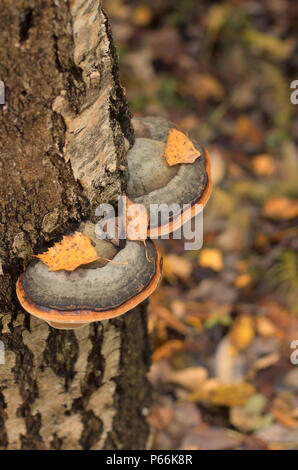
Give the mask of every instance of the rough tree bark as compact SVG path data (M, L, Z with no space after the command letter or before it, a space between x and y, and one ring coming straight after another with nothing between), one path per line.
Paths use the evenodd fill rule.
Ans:
M148 431L144 415L148 404L148 387L146 376L149 359L149 351L146 324L146 306L142 306L115 320L93 324L75 331L59 331L25 313L16 299L15 284L18 276L25 268L33 254L48 246L51 241L75 228L83 218L93 220L94 208L101 202L115 202L123 189L126 149L134 138L125 96L119 81L117 59L107 18L101 9L101 0L0 0L0 79L5 83L6 104L0 107L0 268L0 338L5 346L5 364L0 365L0 449L136 449L145 447Z

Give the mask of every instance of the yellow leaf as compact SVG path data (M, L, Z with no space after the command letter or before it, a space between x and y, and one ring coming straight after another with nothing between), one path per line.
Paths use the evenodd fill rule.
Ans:
M221 101L225 93L225 90L223 86L216 78L211 75L207 74L193 74L188 77L186 81L180 85L181 92L191 95L201 101L205 101L211 98L217 101Z
M267 154L259 154L261 155L256 155L253 159L252 163L253 169L256 175L261 176L272 176L275 172L275 166L273 157Z
M132 21L133 23L138 26L145 26L149 24L151 22L152 18L152 12L150 8L146 5L141 5L137 7L136 7L134 11L133 10Z
M221 251L217 249L207 248L200 250L199 257L199 263L202 267L209 268L210 268L216 271L221 271L223 268L223 259Z
M275 335L276 331L276 328L274 324L267 318L263 315L261 315L256 317L256 322L257 332L262 336L266 336L266 337Z
M234 385L220 385L215 389L211 395L211 403L216 405L223 406L230 406L228 407L237 406L243 406L248 400L255 392L254 386L246 382L242 382Z
M200 333L204 330L202 321L199 317L192 315L190 315L185 318L185 322L193 327L199 333Z
M221 384L214 387L216 388L211 388L210 390L203 388L190 395L190 399L194 401L205 401L217 406L225 406L230 407L239 406L243 406L255 392L254 386L246 382L241 382L231 385L223 385Z
M186 368L182 370L174 370L170 372L166 378L167 382L174 383L180 385L186 389L190 391L195 391L201 387L202 383L206 381L208 374L207 369L201 366L192 367Z
M293 199L286 197L270 197L266 202L263 208L263 215L274 220L286 220L294 218L298 216L298 200Z
M211 6L208 11L207 18L208 33L212 36L216 36L226 21L227 19L231 14L231 10L229 5L221 5L217 4Z
M237 277L235 281L234 280L234 285L235 287L240 289L241 288L247 287L250 284L252 279L251 278L250 274L246 273L244 273Z
M235 320L234 324L232 328L229 333L230 339L231 339L231 343L235 346L238 351L246 349L252 341L254 337L254 326L252 318L249 315L243 314Z
M167 359L173 356L178 352L184 349L185 347L184 341L180 340L169 340L154 351L152 356L153 362L159 361L159 360L163 359Z
M165 152L163 156L166 158L168 164L171 166L178 164L187 163L193 163L201 154L194 146L187 136L181 132L175 129L170 129L168 139L166 145Z
M283 40L277 37L270 34L262 33L253 29L247 29L244 33L244 39L259 51L267 53L274 59L279 60L285 60L291 53L293 49L294 43L290 40Z
M51 271L56 271L61 270L72 271L81 265L89 263L99 259L99 258L88 236L80 232L76 232L72 235L64 236L61 242L55 243L55 245L42 254L35 256L48 266Z
M171 255L164 256L163 263L163 271L166 278L173 278L177 277L185 280L189 278L192 270L192 266L190 261L180 256L173 254L169 254Z

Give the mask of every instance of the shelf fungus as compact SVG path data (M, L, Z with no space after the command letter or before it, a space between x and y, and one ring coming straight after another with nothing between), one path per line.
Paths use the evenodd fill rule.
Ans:
M64 269L52 270L52 260L47 264L39 259L34 259L17 281L17 296L24 309L31 314L46 321L53 327L60 329L74 329L88 323L112 318L123 314L136 306L145 299L157 288L161 275L161 257L153 241L149 240L145 242L125 240L118 246L109 241L96 238L94 231L94 226L90 223L86 223L80 230L89 237L96 252L97 259L68 271ZM71 249L67 247L67 254L69 258Z
M127 178L127 196L134 203L144 205L150 215L150 224L148 228L148 236L154 238L168 234L174 231L199 213L208 201L211 191L210 160L208 150L176 129L175 126L162 118L153 117L134 118L133 122L136 138L135 143L127 155L128 165ZM162 207L170 208L170 214L166 208L163 218Z

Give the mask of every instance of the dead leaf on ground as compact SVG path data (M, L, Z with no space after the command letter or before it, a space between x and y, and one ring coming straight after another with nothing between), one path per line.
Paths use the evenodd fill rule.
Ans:
M274 160L272 156L267 154L259 154L261 155L257 155L253 158L252 163L253 169L256 175L261 176L271 176L275 173L276 169Z
M237 120L235 133L234 137L236 141L247 141L252 143L256 145L261 143L263 139L263 136L261 132L251 120L248 116L240 116Z
M275 423L257 432L256 437L260 438L269 445L271 449L278 448L283 448L296 449L298 440L298 427L293 429L289 429L279 423Z
M292 219L298 216L298 200L286 197L270 197L265 203L263 210L263 214L264 216L274 220L287 220Z
M199 255L199 263L201 267L214 269L212 270L216 271L221 271L223 268L223 258L222 253L219 249L213 248L205 248L200 250Z
M170 254L163 257L163 270L164 276L170 280L177 277L183 280L187 280L192 272L192 266L191 262L187 259L181 256L173 254Z
M243 350L247 348L254 338L254 323L252 317L246 314L242 314L236 319L229 333L230 338L231 342L238 351Z
M174 317L170 310L164 307L160 306L155 306L155 308L151 308L151 314L161 319L165 322L167 326L177 331L182 334L186 334L188 332L188 328L183 322L178 319Z
M166 429L169 425L171 421L173 418L173 414L174 414L173 410L174 409L169 406L168 407L157 404L150 409L149 417L148 415L148 421L150 425L159 430Z
M221 383L226 384L232 384L244 380L247 368L246 360L243 356L239 354L235 346L231 343L231 339L229 336L225 336L219 343L216 349L214 362L215 374L216 378L218 378Z
M243 273L236 278L234 282L234 286L239 289L242 289L249 286L251 284L252 280L252 278L250 274L248 273Z
M223 85L213 76L208 74L192 74L187 78L186 82L181 84L180 88L182 92L188 94L192 95L200 101L204 101L209 99L213 99L217 101L221 101L224 96L225 92Z
M201 387L202 383L206 381L208 374L207 370L203 367L198 366L196 367L190 367L182 370L172 371L167 375L166 380L171 383L176 383L174 384L180 385L190 391L195 391Z
M262 315L261 315L257 317L256 318L256 324L257 332L262 336L273 336L275 335L277 330L275 326L266 316Z
M194 429L185 436L182 442L181 447L182 450L225 450L237 448L241 442L241 438L235 435L222 428L217 427L207 428L202 427Z
M149 24L151 22L152 18L152 10L146 5L140 5L134 9L132 16L132 21L135 25L140 26L145 26Z
M158 361L165 358L169 358L171 357L178 352L184 349L185 345L184 341L178 340L169 340L154 351L152 357L153 361Z
M203 389L195 392L190 395L190 399L193 401L201 401L210 403L217 406L224 406L228 407L239 406L243 406L248 400L255 392L254 386L249 383L245 382L238 382L240 383L229 385L220 384L209 390Z
M268 426L273 422L273 415L270 413L263 415L263 412L267 404L267 400L265 396L257 393L250 398L244 406L240 407L235 407L231 408L230 413L230 420L233 425L238 429L243 432L248 432L255 431L266 428Z
M278 362L280 360L281 356L279 352L275 352L270 354L269 354L256 360L252 367L254 371L267 368L272 366Z
M282 39L272 34L260 32L252 28L249 28L244 31L243 36L244 40L248 42L252 47L261 52L264 52L270 55L271 58L277 60L285 60L291 53L293 49L294 45L293 40L289 39L288 40Z

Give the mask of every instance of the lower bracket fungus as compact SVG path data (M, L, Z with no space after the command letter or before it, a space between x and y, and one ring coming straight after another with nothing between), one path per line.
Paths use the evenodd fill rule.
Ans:
M127 181L127 195L133 203L143 204L150 214L150 225L148 229L148 236L154 238L166 235L174 231L199 213L208 201L212 187L210 171L210 158L207 150L195 141L189 139L179 131L175 130L175 126L162 118L154 117L138 118L133 119L136 136L135 143L127 155L128 164ZM166 216L163 220L160 208L164 206L171 209L171 213L167 212Z
M83 233L90 233L90 237L99 259L90 263L82 265L71 271L62 270L54 271L46 264L38 259L34 259L17 281L17 296L24 309L31 314L48 322L51 326L61 329L73 329L88 323L113 318L123 314L135 307L149 296L157 288L161 275L161 267L162 261L153 241L149 240L144 242L126 240L123 247L116 246L108 240L100 240L91 235L95 230L91 223L84 224Z

